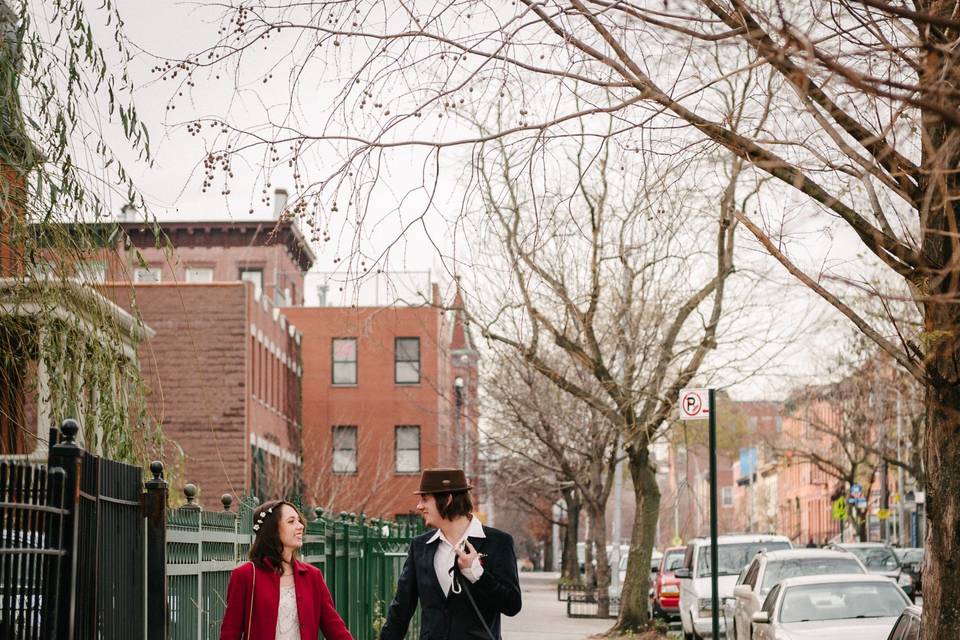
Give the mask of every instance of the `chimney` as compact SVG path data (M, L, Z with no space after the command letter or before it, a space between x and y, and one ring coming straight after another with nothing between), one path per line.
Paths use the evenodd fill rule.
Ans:
M138 211L136 207L132 204L125 204L121 209L119 219L120 222L131 222L136 221L138 215Z
M274 192L274 218L279 220L287 206L288 198L288 193L286 189L280 188L276 188Z

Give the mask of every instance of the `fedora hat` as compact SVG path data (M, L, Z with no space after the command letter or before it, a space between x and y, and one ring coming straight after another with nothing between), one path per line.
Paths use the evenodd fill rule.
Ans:
M444 468L442 469L424 469L421 476L419 489L413 494L429 494L453 492L464 492L474 488L467 482L463 469Z

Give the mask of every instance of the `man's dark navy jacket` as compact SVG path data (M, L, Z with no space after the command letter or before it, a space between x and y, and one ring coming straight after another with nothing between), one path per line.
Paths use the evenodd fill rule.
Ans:
M426 543L436 532L431 530L415 538L412 543L398 582L396 595L388 609L386 622L381 631L380 640L403 640L419 600L421 607L421 621L420 640L490 640L467 597L466 590L470 589L473 599L495 638L500 639L500 614L514 616L521 610L521 593L512 536L495 528L483 527L485 538L469 537L470 544L482 555L482 576L474 583L461 576L457 578L464 591L458 594L444 594L437 579L434 566L434 556L440 542Z

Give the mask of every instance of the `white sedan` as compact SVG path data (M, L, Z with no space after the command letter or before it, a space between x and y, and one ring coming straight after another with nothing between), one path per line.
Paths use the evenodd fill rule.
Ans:
M857 640L885 640L900 614L911 602L900 587L886 577L880 576L849 574L845 575L811 576L789 578L777 584L769 593L760 611L753 614L753 640L823 640L828 639Z

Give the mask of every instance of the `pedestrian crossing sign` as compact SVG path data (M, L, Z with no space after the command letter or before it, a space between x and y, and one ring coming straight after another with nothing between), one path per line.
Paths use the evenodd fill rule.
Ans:
M843 497L839 497L833 502L832 511L832 519L840 521L845 521L847 518L847 508L846 501Z

